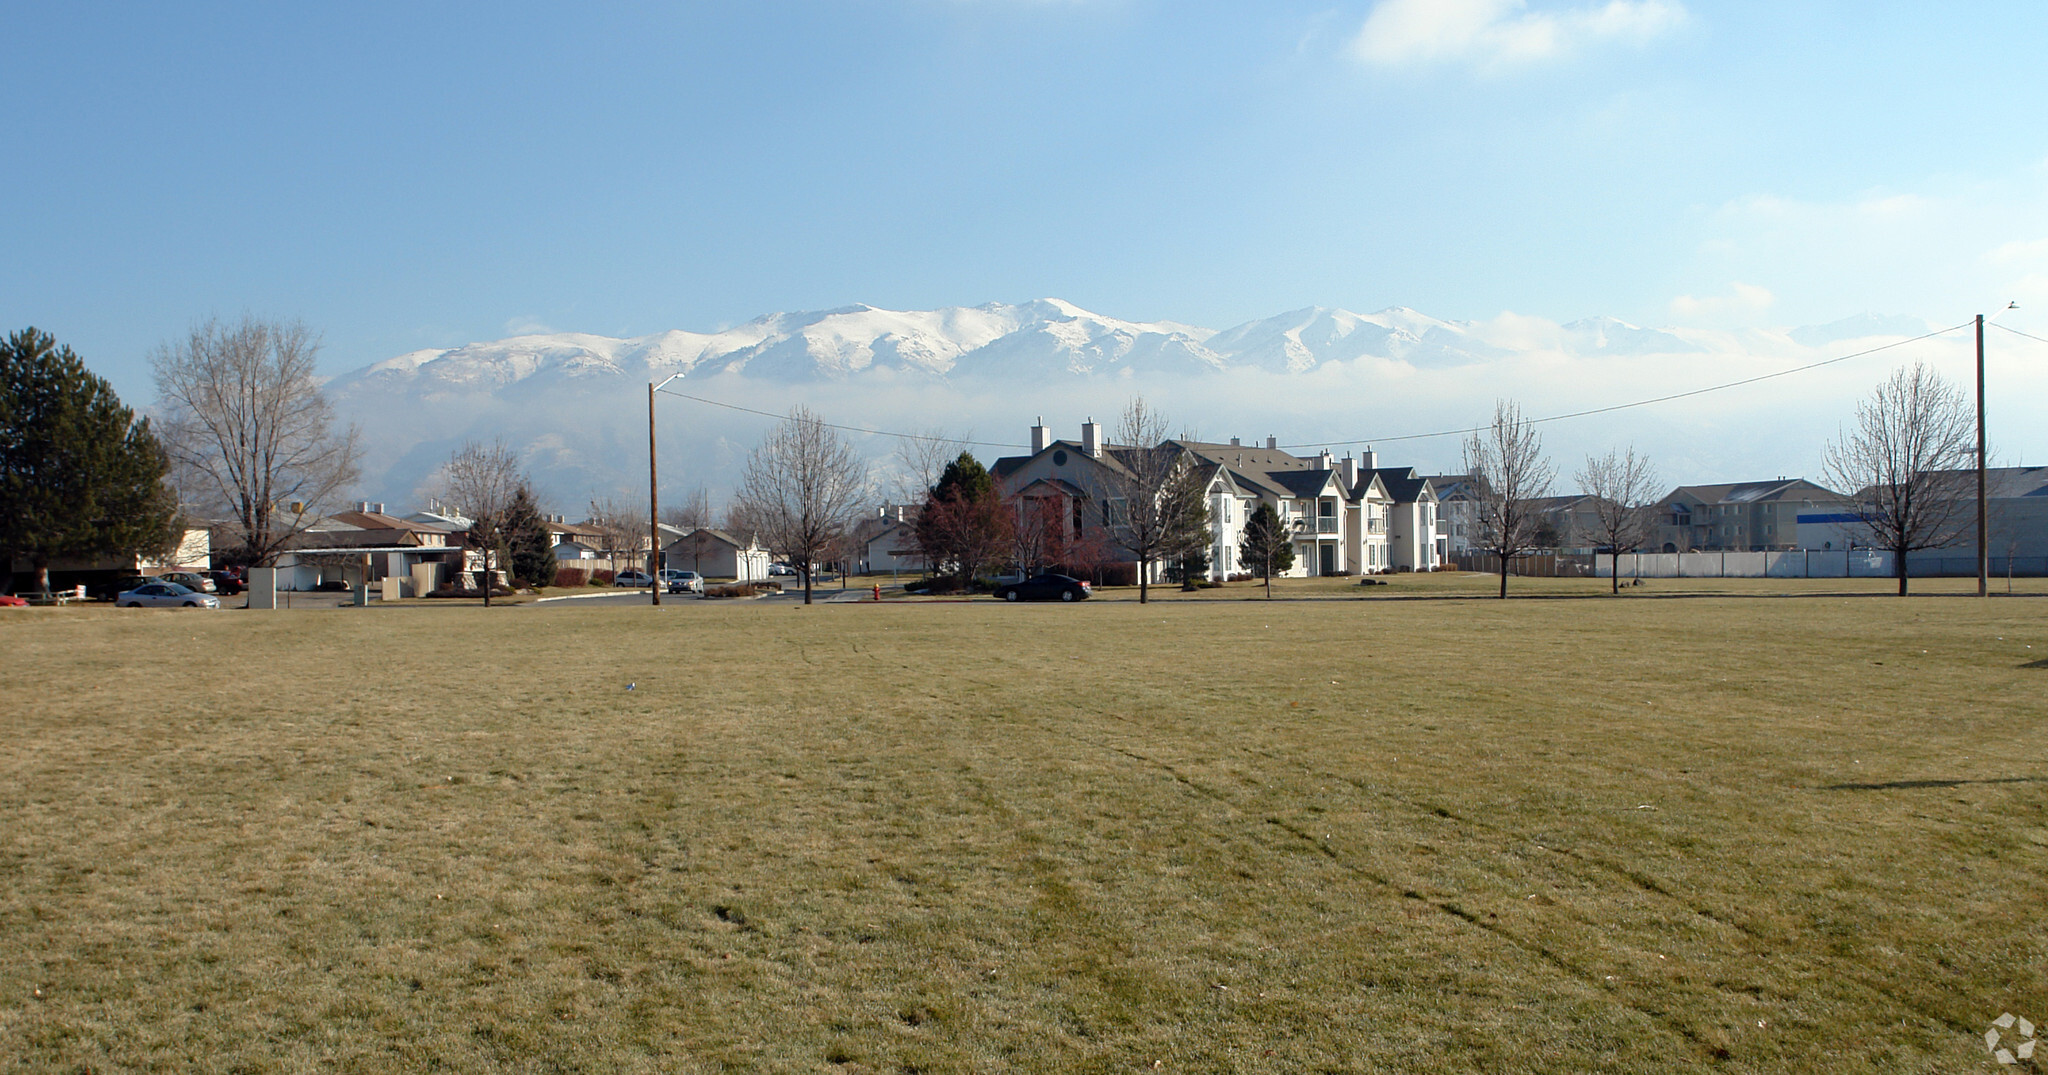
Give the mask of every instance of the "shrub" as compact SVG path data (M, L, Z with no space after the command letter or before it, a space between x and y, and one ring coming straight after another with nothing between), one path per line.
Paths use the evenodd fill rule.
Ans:
M610 585L614 580L615 572L608 569L599 569L591 572L589 579L589 584L602 585Z
M473 587L459 587L451 584L445 585L425 595L430 598L477 598L482 596L481 590ZM491 591L493 596L511 596L515 591L502 584L494 584Z
M1098 565L1094 571L1096 585L1104 586L1137 586L1136 565L1131 563L1107 563Z
M588 585L593 573L587 569L571 567L558 567L555 573L553 585L559 588L572 588Z

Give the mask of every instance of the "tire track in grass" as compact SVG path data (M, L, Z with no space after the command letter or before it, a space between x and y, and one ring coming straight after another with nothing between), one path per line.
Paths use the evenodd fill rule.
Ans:
M1505 843L1527 842L1590 867L1596 872L1622 878L1642 892L1667 900L1691 913L1740 932L1764 950L1759 957L1796 956L1798 951L1783 941L1731 915L1680 894L1653 877L1602 856L1536 842L1531 836L1507 827L1460 814L1439 805L1407 797L1347 775L1324 772L1298 760L1249 747L1239 747L1241 751L1276 762L1291 764L1310 776L1344 784L1364 794L1425 811L1471 829L1491 834ZM1840 980L1854 984L1886 1000L1908 1015L1931 1019L1947 1030L1974 1037L1980 1032L1976 1024L1961 1021L1905 998L1885 983L1858 976L1854 967L1840 973ZM1795 994L1758 985L1747 989L1727 987L1718 982L1713 985L1725 993L1760 993L1782 1003L1797 1003L1801 998Z
M1639 891L1677 905L1687 912L1738 932L1764 950L1755 954L1761 959L1800 955L1797 949L1735 917L1677 893L1658 879L1598 855L1538 843L1524 832L1464 815L1437 804L1406 796L1348 775L1332 773L1290 756L1233 743L1227 748L1242 755L1289 766L1310 777L1341 784L1363 794L1494 836L1503 846L1527 842L1591 869L1567 874L1586 881L1605 874L1620 878ZM1352 864L1345 864L1353 872L1461 919L1511 941L1559 967L1601 986L1597 976L1535 942L1526 940L1455 905L1405 888ZM1875 995L1909 1017L1931 1021L1944 1030L1974 1037L1980 1032L1976 1026L1902 995L1890 985L1859 974L1854 967L1837 971L1837 980ZM1225 793L1204 786L1164 762L1106 743L1097 743L1067 731L1068 737L1160 768L1191 789L1236 807ZM1745 987L1718 980L1706 983L1724 995L1766 996L1781 1004L1796 1004L1803 998L1787 991L1755 984ZM1336 860L1338 853L1306 830L1276 817L1268 821L1296 836ZM1720 1049L1688 1029L1680 1034L1710 1050ZM1144 732L1144 726L1125 716L1105 716ZM1651 1008L1629 1002L1633 1009L1655 1015Z
M1301 826L1280 817L1266 816L1263 822L1310 846L1344 871L1409 901L1477 928L1500 941L1510 945L1637 1012L1691 1044L1704 1059L1719 1061L1731 1058L1726 1047L1705 1039L1695 1028L1675 1018L1670 1012L1620 996L1592 971L1546 945L1522 936L1465 909L1449 896L1429 894L1354 862ZM1066 738L1161 771L1191 792L1230 807L1235 812L1250 818L1264 812L1247 810L1231 796L1187 775L1174 765L1115 744L1096 741L1070 731L1057 732Z

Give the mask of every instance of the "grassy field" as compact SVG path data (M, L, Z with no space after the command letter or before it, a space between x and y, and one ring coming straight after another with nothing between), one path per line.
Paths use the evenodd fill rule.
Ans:
M1621 600L1098 601L1071 607L971 603L491 609L419 606L288 613L35 610L0 616L7 739L0 757L0 1071L391 1071L1994 1071L1982 1034L2004 1010L2048 1024L2048 600L1714 596ZM1587 583L1516 580L1517 593L1582 594ZM1404 596L1453 596L1440 578Z

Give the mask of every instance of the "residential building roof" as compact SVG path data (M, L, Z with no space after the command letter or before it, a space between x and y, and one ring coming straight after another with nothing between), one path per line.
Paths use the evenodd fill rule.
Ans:
M1369 471L1361 471L1359 481L1360 496L1371 476L1377 476L1389 496L1397 503L1410 503L1426 499L1435 500L1436 495L1431 485L1431 480L1417 474L1412 467L1395 468L1375 468Z
M329 518L365 529L402 530L425 533L451 533L460 528L451 528L409 519L380 512L354 510L337 513Z
M1665 497L1664 501L1693 501L1703 504L1736 504L1769 502L1791 499L1842 499L1841 495L1803 478L1780 478L1775 480L1681 486Z

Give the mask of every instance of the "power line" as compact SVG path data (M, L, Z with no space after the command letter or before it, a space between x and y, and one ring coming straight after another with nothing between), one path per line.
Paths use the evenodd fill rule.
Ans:
M2048 338L2033 335L2029 333L2003 325L1996 324L1987 321L1987 325L2020 336L2043 343L2048 343Z
M924 434L913 434L851 426L826 422L820 422L825 427L844 431L891 437L908 440L1005 448L1027 448L1023 444L974 440ZM663 387L657 390L663 394L668 394L713 406L780 420L788 416L701 397Z
M1924 341L1973 326L1972 321L1914 337L1812 363L1751 377L1657 397L1587 409L1530 420L1532 424L1549 423L1642 407L1710 393L1792 375ZM1280 445L1288 449L1400 442L1470 434L1484 431L1488 426L1471 427L1412 434ZM1003 448L1028 448L1023 444L965 439L923 434L915 434L824 422L824 426L837 430L909 440ZM702 397L663 387L657 391L712 406L780 420L784 415ZM2048 341L2004 326L1993 326L2043 342Z
M1530 420L1531 424L1547 423L1646 406L1709 393L1791 375L1923 341L1972 326L1967 322L1916 337L1813 363L1752 377L1663 396L1572 412ZM1490 427L1481 426L1397 436L1286 445L1281 447L1299 448L1408 441L1481 432Z

